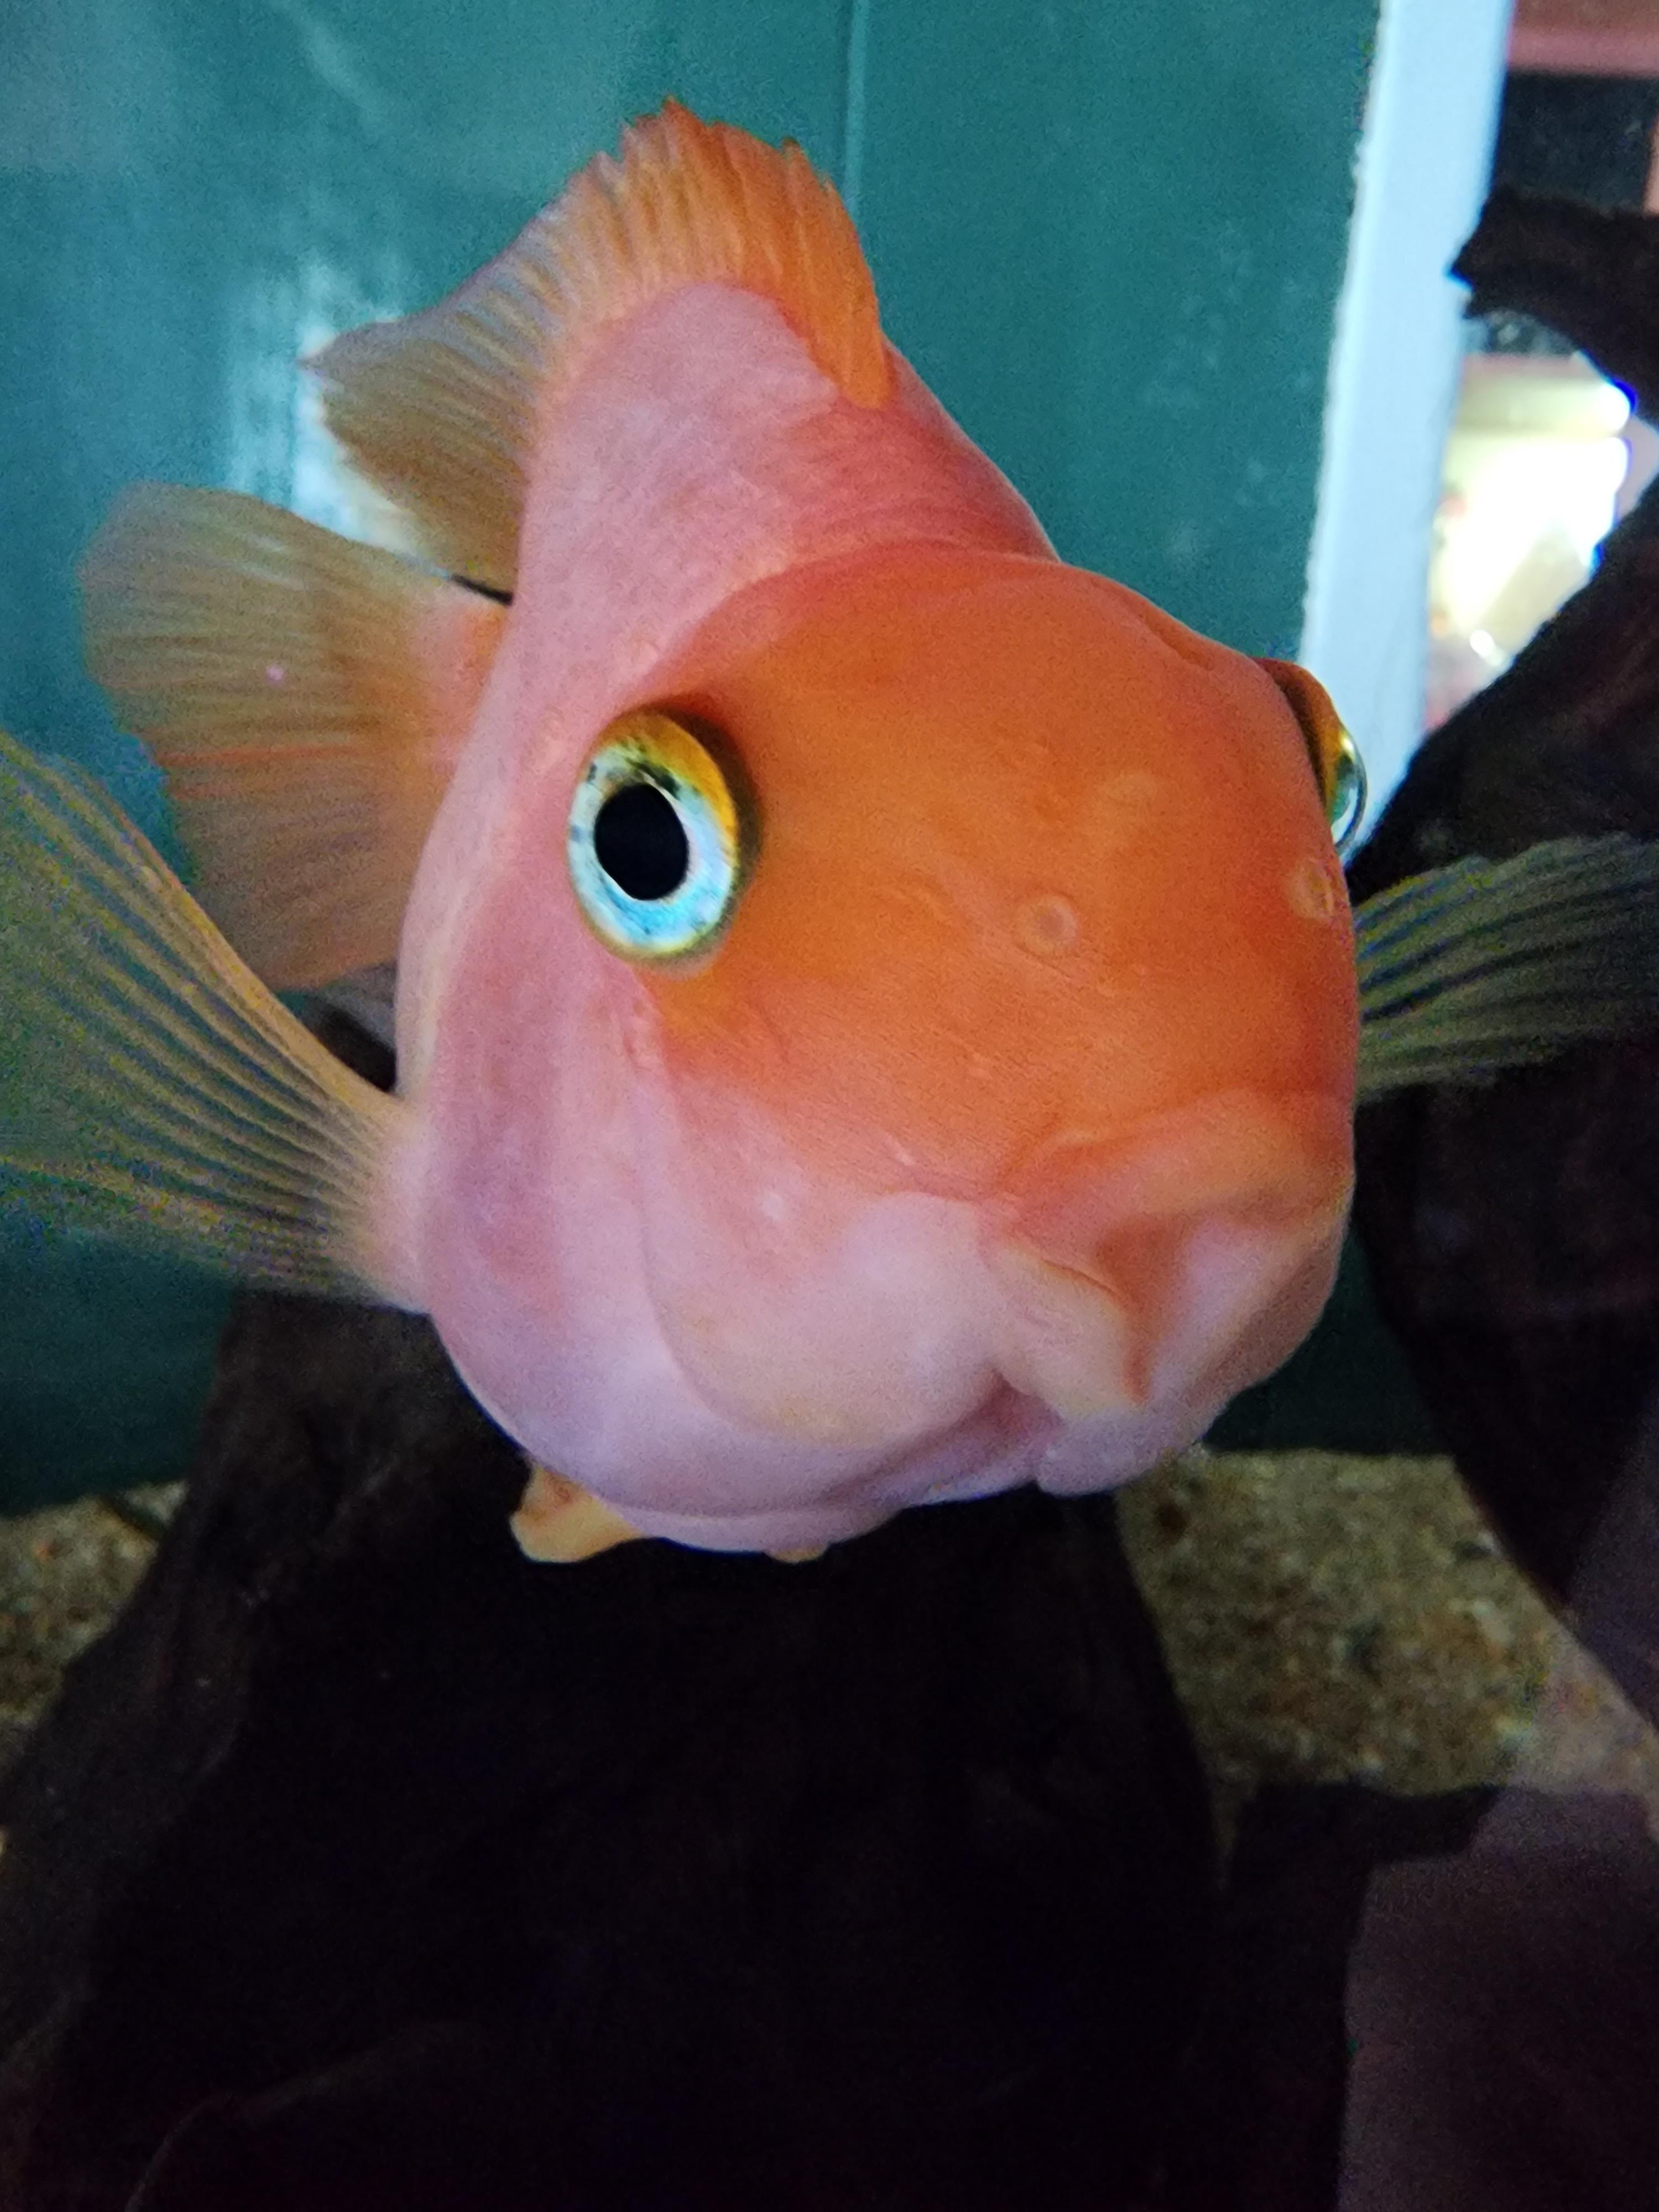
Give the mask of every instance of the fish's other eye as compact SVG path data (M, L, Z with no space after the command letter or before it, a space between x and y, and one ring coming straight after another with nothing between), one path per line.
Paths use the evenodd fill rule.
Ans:
M1279 689L1299 723L1319 787L1337 853L1346 854L1358 828L1367 798L1367 782L1362 757L1324 689L1309 672L1291 662L1263 659L1257 663Z
M658 709L630 712L605 731L582 767L569 816L566 845L571 881L586 921L608 948L634 961L671 963L711 949L731 918L754 854L755 809L734 757L719 733Z
M1329 763L1321 763L1321 782L1332 835L1339 855L1346 854L1353 842L1365 809L1368 785L1363 758L1346 728L1340 725Z

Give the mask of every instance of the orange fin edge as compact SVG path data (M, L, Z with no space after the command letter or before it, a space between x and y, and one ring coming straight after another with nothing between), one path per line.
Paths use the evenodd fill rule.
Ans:
M625 131L619 156L597 155L502 253L433 308L345 333L312 358L328 425L360 471L406 509L441 565L495 590L512 590L528 459L539 424L595 337L653 298L696 282L724 283L773 301L826 376L856 405L880 407L892 390L892 361L881 332L874 287L850 217L835 190L792 142L775 149L728 125L704 122L673 100Z

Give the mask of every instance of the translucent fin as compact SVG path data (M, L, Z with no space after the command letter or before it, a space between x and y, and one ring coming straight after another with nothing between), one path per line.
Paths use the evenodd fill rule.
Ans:
M380 550L358 544L240 494L141 483L125 494L86 555L81 572L88 662L125 726L143 737L167 772L205 908L260 975L279 987L307 987L393 957L413 870L493 659L505 612L499 605Z
M1362 1103L1406 1085L1482 1082L1509 1066L1545 1061L1579 1043L1659 1028L1659 846L1620 836L1542 843L1500 865L1475 858L1406 881L1363 904L1355 916L1361 1021L1358 1097Z
M729 283L774 300L823 372L858 405L882 404L892 375L869 272L845 207L793 143L776 150L727 125L704 124L674 101L624 133L620 161L600 155L491 263L434 308L346 333L314 358L328 424L361 471L411 514L439 565L497 590L512 590L526 467L534 437L560 387L598 334L653 297L698 280Z
M243 965L122 812L88 778L39 762L0 733L0 1192L21 1193L37 1212L282 1287L413 1301L382 1266L375 1214L385 1170L408 1109L365 1084L331 1056Z

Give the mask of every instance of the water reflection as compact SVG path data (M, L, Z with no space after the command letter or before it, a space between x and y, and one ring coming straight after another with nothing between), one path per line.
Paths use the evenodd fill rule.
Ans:
M1434 727L1504 669L1536 630L1589 579L1601 538L1643 489L1659 461L1659 438L1632 420L1629 399L1582 359L1474 354L1466 356L1457 409L1447 443L1430 568L1426 726Z

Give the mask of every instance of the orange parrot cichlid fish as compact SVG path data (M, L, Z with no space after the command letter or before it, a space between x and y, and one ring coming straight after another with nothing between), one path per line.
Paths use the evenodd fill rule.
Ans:
M0 1159L53 1204L274 1284L373 1297L429 1314L463 1380L538 1469L516 1526L529 1551L570 1557L633 1531L721 1549L810 1552L915 1504L1035 1482L1061 1493L1114 1485L1200 1434L1229 1397L1282 1362L1325 1303L1349 1206L1358 1024L1354 933L1332 831L1352 757L1314 679L1204 640L1116 583L1062 564L1024 504L882 337L870 277L845 210L802 157L668 106L590 167L497 258L436 307L340 337L312 363L344 453L418 532L425 562L349 541L239 495L143 486L117 509L83 571L90 665L167 769L213 926L96 787L5 745L9 1073L0 1079ZM388 1098L336 1063L265 987L310 987L395 956L398 1091Z

